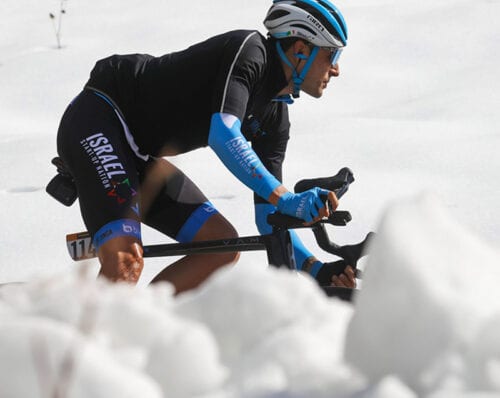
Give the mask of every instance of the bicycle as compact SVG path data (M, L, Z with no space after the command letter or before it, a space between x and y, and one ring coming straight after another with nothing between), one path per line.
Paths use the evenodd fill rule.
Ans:
M342 259L334 264L334 273L340 275L347 265L351 265L355 270L357 278L362 278L362 272L356 268L360 258L366 255L365 246L373 236L373 232L368 233L364 240L356 244L341 246L331 241L325 226L329 224L335 226L345 226L353 219L349 211L342 210L330 211L330 216L307 226L302 220L276 212L268 215L268 222L273 228L271 234L247 236L229 239L222 239L181 243L175 243L148 245L143 246L143 257L153 257L176 256L195 254L256 251L266 250L269 265L276 267L285 267L293 271L298 271L294 256L289 229L311 229L320 248L330 254L338 256ZM352 171L345 166L336 174L330 177L300 180L294 187L295 192L303 192L315 186L336 192L338 198L342 197L347 191L350 185L355 179ZM59 158L55 158L51 161L58 169L58 173L47 186L46 191L57 200L68 207L76 200L77 194L71 176ZM73 261L77 261L97 257L92 245L90 234L85 232L66 234L66 242L68 251ZM330 297L336 297L348 301L352 300L355 289L327 286L321 286L322 290Z

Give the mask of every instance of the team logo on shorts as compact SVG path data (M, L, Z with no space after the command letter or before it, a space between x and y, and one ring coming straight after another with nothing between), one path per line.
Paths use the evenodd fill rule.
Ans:
M111 182L112 189L107 192L107 196L115 198L117 203L121 205L129 201L133 197L137 195L137 191L133 189L128 178L120 182L117 182L113 180Z
M112 180L120 176L124 177L126 173L124 166L120 161L113 147L110 143L107 137L104 136L103 133L97 133L80 141L80 144L94 166L101 182L106 190L112 187Z

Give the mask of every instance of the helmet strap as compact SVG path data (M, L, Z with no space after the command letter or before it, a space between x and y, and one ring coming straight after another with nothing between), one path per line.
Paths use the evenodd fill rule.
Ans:
M306 62L299 75L296 68L291 64L281 46L280 42L276 40L276 45L277 51L284 63L291 68L292 72L292 79L294 86L292 94L293 98L298 98L300 95L300 88L319 50L319 46L314 46L311 53L308 57L301 54L294 54L298 59L307 61Z

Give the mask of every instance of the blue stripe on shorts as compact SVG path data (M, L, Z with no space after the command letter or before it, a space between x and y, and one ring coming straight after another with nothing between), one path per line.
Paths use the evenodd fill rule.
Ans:
M179 242L191 242L199 230L209 217L213 215L218 213L217 209L208 201L206 201L195 210L180 229L175 239Z
M136 238L141 242L141 227L139 222L135 220L129 219L119 219L106 224L101 228L97 232L94 236L93 240L93 244L96 250L106 242L113 238L121 236L130 236Z

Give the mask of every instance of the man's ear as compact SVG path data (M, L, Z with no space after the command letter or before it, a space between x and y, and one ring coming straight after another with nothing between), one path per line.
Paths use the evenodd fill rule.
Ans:
M303 59L304 57L308 57L310 53L310 52L309 48L305 42L301 40L297 40L292 46L293 50L293 54L295 57Z

